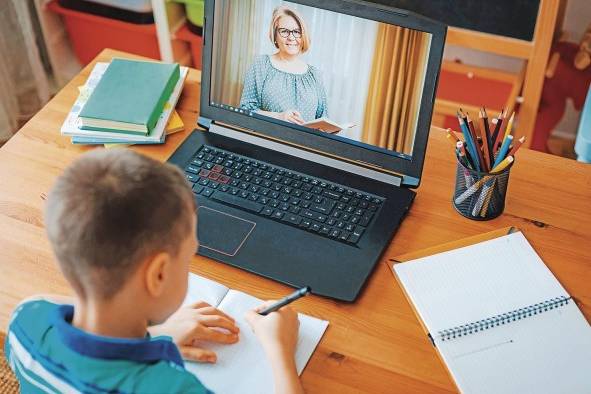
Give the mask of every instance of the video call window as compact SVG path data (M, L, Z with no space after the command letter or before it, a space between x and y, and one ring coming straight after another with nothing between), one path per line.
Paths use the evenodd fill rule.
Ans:
M414 142L431 38L429 33L285 1L271 0L218 0L215 4L215 17L211 91L210 101L217 105L243 113L272 118L306 127L308 131L387 150L411 156Z

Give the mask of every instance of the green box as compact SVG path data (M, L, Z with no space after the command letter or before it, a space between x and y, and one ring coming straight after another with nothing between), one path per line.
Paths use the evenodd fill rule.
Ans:
M181 3L185 3L186 12L188 20L195 26L203 27L204 17L204 0L173 0L174 2Z

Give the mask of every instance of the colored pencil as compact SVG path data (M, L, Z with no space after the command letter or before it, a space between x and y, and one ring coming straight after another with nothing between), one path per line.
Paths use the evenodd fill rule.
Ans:
M513 146L510 150L508 154L508 156L514 156L515 154L521 146L525 141L526 137L524 136L523 135L520 139L515 142L514 142Z
M466 158L466 162L468 163L468 168L473 169L471 170L476 170L476 166L474 160L473 160L469 151L469 149L467 149L467 145L466 142L463 142L462 144L462 148L461 153L462 151Z
M464 119L464 120L469 130L472 137L477 157L476 158L478 161L480 169L485 172L487 171L485 165L481 148L479 142L479 137L475 129L474 124L470 118L468 113Z
M510 145L511 145L513 138L513 136L509 134L504 140L493 165L493 168L497 168L495 167L504 160L507 155L508 150Z
M485 122L482 109L479 113L479 124L481 133L484 133L483 138L483 151L486 170L487 171L491 170L491 166L492 160L491 162L490 147L490 136L488 126L488 122Z
M459 113L458 116L458 120L462 131L464 135L464 139L468 149L467 150L469 153L472 160L472 165L473 163L475 169L480 172L479 163L477 157L476 149L474 145L474 141L473 141L468 127L465 123L463 119Z
M510 164L514 162L514 157L512 156L508 156L503 160L499 163L499 164L495 166L491 172L492 173L497 173L501 172L507 168Z
M446 134L447 138L452 140L455 147L455 144L459 141L460 141L458 137L453 132L451 128L449 128L446 130Z
M463 143L464 142L459 141L456 146L456 150L458 157L459 162L465 167L463 170L464 178L466 187L468 187L472 186L473 182L472 178L469 171L468 172L467 168L471 168L467 160L465 153L465 149Z
M493 149L492 150L492 151L494 157L495 146L495 142L496 142L501 129L502 124L503 125L506 114L506 110L504 109L503 109L497 118L497 122L495 126L495 128L491 136L491 144Z
M488 190L486 194L480 215L481 217L485 217L489 207L492 195L493 195L496 182L496 177L493 181L492 185Z
M446 138L455 148L456 144L456 140L455 142L451 134L449 133L446 134Z
M487 139L489 152L489 163L492 165L494 158L493 142L494 142L493 136L493 132L491 132L491 128L489 123L488 120L488 116L485 108L483 105L482 110L483 118L483 122L485 127L485 131ZM498 120L497 123L498 125Z
M497 142L497 145L503 142L508 135L511 135L512 130L514 121L515 113L516 112L513 112L506 126L504 134L500 133L499 134Z
M466 154L463 141L458 141L456 145L456 153L457 151L459 161L467 168L473 169L472 168L472 167L468 161L466 155Z

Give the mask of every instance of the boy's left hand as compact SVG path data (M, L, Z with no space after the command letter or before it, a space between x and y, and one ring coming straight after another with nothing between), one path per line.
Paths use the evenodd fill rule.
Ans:
M195 346L198 341L210 341L228 344L236 343L239 339L239 329L236 325L234 319L221 311L205 302L201 301L180 308L163 323L149 328L149 331L152 336L163 335L171 336L178 347L183 357L188 360L202 362L215 363L217 359L216 354L212 351Z

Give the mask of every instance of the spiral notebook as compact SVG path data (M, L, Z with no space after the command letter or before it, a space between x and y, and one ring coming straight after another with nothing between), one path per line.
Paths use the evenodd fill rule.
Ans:
M587 393L591 392L591 374L588 369L591 358L591 328L573 300L542 261L521 232L510 234L468 246L403 263L394 264L393 271L460 390L465 393Z

